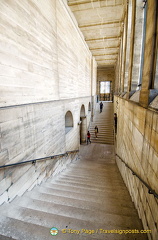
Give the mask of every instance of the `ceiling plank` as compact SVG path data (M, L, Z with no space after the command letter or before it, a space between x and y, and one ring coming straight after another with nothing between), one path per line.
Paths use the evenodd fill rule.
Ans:
M86 43L88 41L96 41L103 40L104 42L105 39L109 39L107 40L112 39L118 39L118 41L121 36L120 35L118 36L111 36L99 38L89 39L85 39Z
M100 1L96 0L92 0L94 1L89 0L81 1L71 1L71 2L68 0L68 6L71 6L69 7L77 5L86 4L97 2L101 1L99 2L105 2L106 4L106 1L104 0L98 0ZM124 5L121 3L117 3L113 4L109 4L109 5L107 3L107 6L117 6Z
M79 25L79 28L84 28L89 27L87 28L91 27L104 25L108 25L111 24L109 25L114 24L119 24L117 23L122 24L123 20L117 20L115 21L111 21L96 23L83 25Z
M112 49L118 49L119 51L119 47L113 46L109 47L107 47L95 48L96 47L92 48L88 48L91 50L99 50Z
M118 51L117 53L113 53L101 54L93 54L93 56L102 56L115 55L117 56L118 55Z

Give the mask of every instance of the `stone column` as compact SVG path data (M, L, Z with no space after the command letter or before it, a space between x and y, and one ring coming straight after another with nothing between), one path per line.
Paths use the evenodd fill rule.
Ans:
M86 142L87 128L87 120L86 115L85 117L81 117L81 122L82 120L81 127L81 143Z
M153 67L155 48L154 50L156 38L156 14L156 0L151 0L147 2L147 13L146 30L145 49L144 58L144 62L142 80L142 87L140 93L140 97L139 101L140 105L144 107L148 107L149 96L150 90L149 90L152 84L153 78Z
M124 23L123 29L124 27L123 32L123 56L122 65L121 80L121 92L124 92L124 83L125 73L126 57L127 40L127 34L128 18L128 6L127 6L125 18Z
M124 91L127 92L128 90L128 77L129 69L130 53L130 39L131 35L132 19L132 0L129 0L127 3L128 14L127 15L128 20L127 21L127 32L126 47L126 53L125 66L124 81Z
M119 92L121 92L121 84L122 78L121 80L122 67L123 53L123 31L121 34L120 45L120 47L119 60L120 58L119 63Z
M129 99L129 94L131 90L132 76L133 61L134 45L135 28L135 22L136 6L136 0L133 0L132 3L132 14L131 29L130 44L130 54L129 63L128 78L128 84L127 95L127 99Z

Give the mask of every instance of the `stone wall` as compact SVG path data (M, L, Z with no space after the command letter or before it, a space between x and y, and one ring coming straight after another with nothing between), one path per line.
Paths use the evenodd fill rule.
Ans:
M86 44L74 18L67 5L62 0L54 1L48 0L46 5L43 1L32 0L26 1L22 3L20 0L12 1L1 0L0 5L1 30L0 35L0 72L1 80L0 84L1 90L0 106L4 106L44 101L56 100L66 98L71 98L89 96L91 93L91 67L92 56Z
M118 122L116 142L116 152L131 168L135 172L158 194L158 126L158 113L153 110L144 108L135 103L126 100L115 96L115 112L117 112L118 118ZM117 163L123 178L138 211L139 215L142 220L144 227L144 229L148 229L152 230L152 233L148 235L149 240L158 240L158 199L154 198L154 196L148 193L148 189L143 185L137 177L132 174L132 173L118 157L117 159Z
M81 106L84 104L87 128L89 124L91 113L88 109L89 104L96 93L95 89L96 76L95 76L97 65L90 52L77 25L76 21L67 5L65 0L49 0L45 2L36 0L30 0L21 2L20 0L11 1L1 0L0 5L1 29L0 34L0 89L1 93L0 100L0 165L15 163L27 160L46 157L78 149L80 144L80 135L79 126ZM0 184L3 186L0 193L0 203L11 200L18 194L22 193L36 184L42 179L54 172L57 165L62 167L66 162L71 160L71 158L57 162L52 161L37 163L35 167L30 164L20 167L5 169L0 169ZM67 111L71 111L73 118L73 126L70 131L66 133L65 128L65 115Z

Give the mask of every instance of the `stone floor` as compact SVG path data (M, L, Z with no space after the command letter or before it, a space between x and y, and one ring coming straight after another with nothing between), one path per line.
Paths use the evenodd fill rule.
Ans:
M114 146L110 145L92 143L88 145L81 145L80 160L71 164L68 169L55 178L51 178L46 182L36 187L32 191L25 193L22 197L18 197L9 204L2 205L0 208L0 240L16 239L23 240L49 240L53 239L60 240L84 240L143 240L147 240L146 234L133 233L123 234L115 233L107 233L106 230L139 230L143 229L134 206L115 163ZM50 229L55 226L59 231L56 236L50 235Z

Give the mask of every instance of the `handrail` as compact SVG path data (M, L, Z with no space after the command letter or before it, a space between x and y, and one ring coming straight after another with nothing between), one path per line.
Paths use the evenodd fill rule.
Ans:
M79 152L79 150L71 150L73 151L68 151L64 153L56 155L46 157L40 158L35 159L21 162L19 162L11 164L4 165L0 166L0 169L3 168L9 167L16 166L28 163L32 162L30 163L35 164L37 160L38 161L43 161L49 159L53 159L53 158L65 156L65 155L68 156L68 154L75 153L75 152Z
M134 171L133 170L130 166L126 163L125 162L117 153L116 155L125 165L125 166L131 170L133 175L137 177L148 189L148 193L151 194L153 194L155 198L157 198L158 200L158 195L155 191L155 190L152 189L139 175Z

